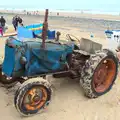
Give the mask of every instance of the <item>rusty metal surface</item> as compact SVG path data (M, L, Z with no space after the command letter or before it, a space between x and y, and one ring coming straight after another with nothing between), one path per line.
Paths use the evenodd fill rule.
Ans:
M94 81L95 87L96 87L104 83L106 79L107 73L108 68L107 70L106 65L106 64L102 64L96 71L94 77Z
M45 13L45 17L43 25L42 38L42 48L45 48L45 42L48 28L48 9L46 9Z
M102 44L97 43L89 39L83 38L81 38L80 43L80 50L84 51L90 54L95 54L95 50L96 51L102 50Z

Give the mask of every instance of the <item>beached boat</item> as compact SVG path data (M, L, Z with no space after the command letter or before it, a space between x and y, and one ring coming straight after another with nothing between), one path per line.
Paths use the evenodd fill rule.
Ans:
M120 30L106 30L105 33L107 37L108 38L112 40L114 40L118 42L120 42Z

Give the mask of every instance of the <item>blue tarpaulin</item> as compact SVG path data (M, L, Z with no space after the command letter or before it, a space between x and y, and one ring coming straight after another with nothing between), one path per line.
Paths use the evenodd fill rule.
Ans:
M43 24L32 24L34 25L30 25L22 27L18 27L17 32L18 39L19 38L34 38L34 35L37 35L42 33L42 30Z
M23 27L18 27L17 36L19 38L34 38L33 32L32 31L27 29Z
M29 25L24 27L28 29L28 30L32 30L33 31L35 35L41 34L42 32L42 30L43 24L32 24L34 25Z
M43 24L32 24L34 25L30 25L23 27L18 27L17 32L17 36L19 39L22 38L34 38L35 36L33 35L39 35L43 32L42 31ZM52 31L48 30L47 33L48 39L55 39L55 30Z

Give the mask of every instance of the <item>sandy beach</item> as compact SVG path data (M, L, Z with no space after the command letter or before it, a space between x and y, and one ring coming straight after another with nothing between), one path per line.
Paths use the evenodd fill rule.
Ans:
M1 97L0 102L0 108L1 120L34 120L119 120L120 118L120 113L119 115L120 107L120 83L119 79L117 79L111 91L104 95L96 99L90 99L84 96L84 93L78 81L73 80L68 78L60 79L55 79L48 75L48 79L51 83L53 87L53 91L52 101L48 108L42 113L31 117L21 117L17 111L16 110L13 103L15 90L18 88L19 84L17 85L13 88L7 89L0 85L0 93ZM100 15L80 14L76 16L72 13L68 15L69 14L62 14L61 12L60 16L49 15L49 19L48 24L49 24L49 28L58 31L60 31L62 35L60 39L65 39L65 36L67 33L72 34L79 38L79 39L83 37L85 38L89 38L102 44L106 46L108 42L106 39L104 31L109 27L111 28L109 29L120 29L120 22L115 20L120 20L120 16ZM41 11L41 15L37 16L27 15L20 15L23 19L25 25L37 23L42 23L44 19L44 18ZM13 15L11 14L3 14L6 19L7 23L9 27L8 32L14 31L11 25ZM6 38L0 38L0 49L1 47L0 54L2 56L4 56L4 43ZM91 35L95 36L91 38L90 37Z

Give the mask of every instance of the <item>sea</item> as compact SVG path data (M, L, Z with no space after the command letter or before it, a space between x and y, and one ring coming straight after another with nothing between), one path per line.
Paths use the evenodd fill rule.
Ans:
M48 10L51 12L66 12L79 13L83 13L94 14L98 14L113 15L119 15L120 17L120 10L116 9L111 9L113 10L109 9L52 9L52 8ZM28 8L24 7L19 7L21 6L17 7L5 6L1 6L0 4L0 10L15 10L22 11L20 10L33 11L43 11L47 8L42 8L30 7L26 7Z

